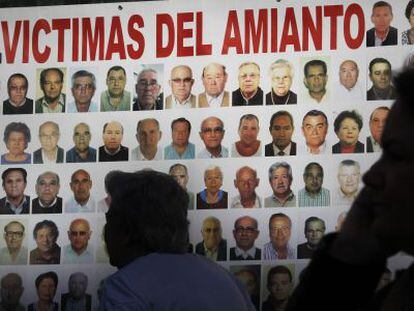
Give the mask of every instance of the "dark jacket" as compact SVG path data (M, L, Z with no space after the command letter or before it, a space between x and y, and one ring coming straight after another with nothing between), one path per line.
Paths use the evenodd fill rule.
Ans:
M227 242L225 239L221 239L218 246L217 261L226 261L227 259ZM196 245L195 252L195 253L200 255L205 256L205 252L204 248L203 241Z
M43 162L41 149L37 149L39 150L34 151L33 156L33 163L36 164L41 164L45 163ZM64 149L58 146L57 159L56 163L63 163L64 157Z
M265 145L265 156L275 156L273 148L273 143L270 143ZM291 155L296 155L297 150L297 146L295 142L291 142L290 156Z
M357 142L355 148L354 154L355 153L364 153L364 144L358 141ZM341 148L340 141L332 146L332 153L336 154L341 153Z
M398 30L390 25L390 28L388 34L386 38L382 43L382 47L383 46L397 45L398 37ZM370 28L366 33L366 46L369 47L374 47L375 45L375 28Z

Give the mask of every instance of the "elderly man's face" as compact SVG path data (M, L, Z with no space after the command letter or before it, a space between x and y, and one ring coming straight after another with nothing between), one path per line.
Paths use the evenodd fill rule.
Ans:
M1 283L1 291L0 289L1 297L1 301L4 306L12 306L14 307L18 305L22 294L24 290L21 280L16 274L12 273L3 277Z
M371 18L371 22L374 24L376 31L380 32L384 32L388 31L389 28L393 17L391 10L388 6L381 6L374 8L373 11Z
M192 87L194 83L190 69L184 66L178 66L173 69L171 73L170 85L172 90L172 94L181 102L187 99L190 95Z
M44 93L44 96L47 102L52 102L58 99L61 93L63 86L63 81L62 81L58 72L54 70L48 70L45 76L45 79L43 84L42 85L42 89Z
M373 138L376 142L381 143L381 138L385 125L388 115L389 111L384 109L376 109L378 110L374 111L371 119L369 124L370 128L370 131Z
M47 252L51 250L54 247L56 238L53 234L52 231L53 230L49 227L44 227L40 229L37 232L35 240L38 248L41 252Z
M279 300L286 300L289 296L292 287L292 283L288 274L286 273L277 273L272 275L270 284L268 284L268 288L271 295L274 299Z
M95 88L91 77L87 76L83 77L79 77L75 78L72 89L72 94L74 98L76 106L77 105L89 105L95 93Z
M157 79L157 73L150 71L144 71L139 75L136 86L136 92L138 97L138 101L141 106L142 110L149 110L153 109L160 91L161 87Z
M86 276L83 275L79 273L76 274L71 276L69 282L69 291L72 297L76 300L83 298L86 292L87 287L88 283Z
M255 92L256 92L259 86L260 78L260 72L258 67L253 64L249 64L240 68L238 78L240 90L241 90L242 94L250 96Z
M277 117L273 120L270 132L272 136L273 143L280 149L284 149L286 147L290 144L294 129L291 120L288 116L280 115L282 116Z
M276 217L272 219L272 220L269 227L269 232L270 240L274 248L280 248L285 247L288 243L290 239L291 235L291 224L290 220L286 217Z
M353 195L358 189L360 177L360 172L359 168L355 165L340 165L338 172L338 180L340 187L341 191L346 195Z
M15 77L11 78L10 83L8 86L8 92L10 101L18 105L22 104L26 98L27 90L27 85L25 79L24 79L20 77Z
M359 73L358 67L357 66L354 62L350 61L346 61L341 64L339 72L340 83L348 90L352 89L355 85L357 81Z
M319 243L324 234L325 230L322 222L317 220L315 221L310 221L308 225L305 234L305 236L309 244L314 247L315 246Z
M290 71L289 67L285 66L273 69L271 79L271 83L273 92L278 96L285 96L289 91L291 87L292 83L292 74Z
M177 166L173 168L170 174L180 185L183 189L186 189L187 187L188 180L188 176L186 171L184 167L180 166Z
M216 148L220 146L224 136L224 130L222 122L216 118L212 117L212 118L205 119L202 124L200 135L200 136L204 143L207 149L208 148Z
M259 131L259 127L258 123L256 119L246 120L248 119L243 119L238 130L241 142L248 146L253 144L258 141L257 140L258 135Z
M220 95L223 91L227 80L227 74L225 74L223 67L217 64L211 64L206 67L204 71L204 75L202 79L203 85L207 94L211 96L216 97Z
M255 194L255 190L259 184L259 180L256 176L255 172L253 170L246 168L242 168L238 173L234 182L235 187L238 189L241 198L250 198Z
M91 138L91 135L90 130L88 125L82 123L75 126L73 136L73 140L75 147L75 149L79 152L84 152L88 150Z
M7 197L10 199L17 199L23 197L25 188L26 188L26 183L24 180L23 174L19 171L15 170L9 172L5 178L3 186L3 188L6 193Z
M89 225L86 221L82 220L76 220L71 223L68 233L68 237L72 248L75 252L80 253L84 251L87 247L88 246L88 242L91 236L91 233Z
M308 89L310 94L317 94L322 93L326 91L326 86L328 78L327 74L324 72L323 67L318 65L313 65L315 66L309 66L307 70L307 74L305 78L304 79L304 83L305 85Z
M7 227L4 233L4 237L7 247L11 253L13 251L17 251L21 248L24 237L25 236L23 228L20 224L16 223L12 223L7 226Z
M259 232L256 227L254 220L249 217L243 217L237 222L236 226L233 231L233 235L235 239L237 246L243 250L247 250L253 247L254 243L258 236Z
M115 151L120 147L123 136L123 131L121 126L122 125L117 122L112 122L108 123L103 134L103 141L106 148L111 151Z
M222 185L222 175L220 170L218 169L212 169L207 171L206 172L205 177L204 179L206 188L208 192L213 193L217 193L220 189Z
M118 98L122 96L126 85L126 77L124 71L120 69L121 70L111 70L108 75L106 81L107 86L109 95L114 98Z
M257 294L258 289L258 285L254 275L254 271L241 271L237 273L236 272L235 276L245 287L247 291L250 296Z
M90 175L83 171L78 171L73 177L70 184L71 190L73 191L75 200L79 203L84 203L88 201L90 196L90 190L92 186L92 182L90 179Z
M157 123L153 120L142 120L140 126L136 135L138 141L142 149L150 149L157 148L158 143L161 138L161 132L158 127Z
M35 190L36 188L36 193L41 203L46 206L50 206L54 201L56 198L60 188L60 185L58 179L56 175L51 173L47 173L42 175L36 185Z
M172 130L172 142L174 146L181 147L185 147L188 145L189 141L190 131L187 123L185 122L177 122L173 125Z
M42 148L44 151L49 152L55 150L56 150L58 141L60 136L58 128L56 128L56 126L52 124L47 123L43 125L42 124L39 130L39 137Z
M306 140L306 144L310 147L318 147L322 145L325 141L327 133L328 127L327 123L325 119L321 114L317 116L307 116L304 120L302 126L302 132Z
M380 90L386 90L390 87L391 83L391 70L388 64L386 63L376 63L372 66L372 70L369 76L371 81L372 81L374 87Z
M201 231L204 243L207 249L213 249L217 248L222 238L221 235L222 232L220 224L214 221L210 220L203 222L203 224L202 231Z
M270 180L270 184L274 194L276 195L280 195L281 196L286 195L291 191L290 189L291 183L292 181L287 168L283 167L280 167L272 171L272 177Z
M323 181L323 173L320 167L313 165L309 167L309 169L305 171L304 176L305 189L309 192L314 194L318 193L321 189Z

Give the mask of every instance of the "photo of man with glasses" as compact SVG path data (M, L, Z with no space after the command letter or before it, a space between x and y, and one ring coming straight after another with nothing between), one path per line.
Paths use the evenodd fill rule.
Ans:
M261 250L254 246L254 242L258 237L260 232L258 229L258 223L256 219L249 216L242 216L237 219L234 224L233 235L237 246L230 248L230 260L261 260Z
M163 110L163 93L161 93L161 86L158 77L158 72L153 68L149 67L144 69L139 73L135 87L136 92L137 96L134 100L133 105L133 111L150 110Z
M6 246L0 249L0 265L27 265L28 248L22 245L25 237L25 226L19 221L14 220L7 223L4 227L4 232L3 237L5 241Z
M166 109L177 108L196 108L196 96L193 94L191 94L192 87L194 82L192 71L190 67L186 65L180 65L175 67L171 71L171 77L169 83L171 88L172 94L167 97L165 105Z

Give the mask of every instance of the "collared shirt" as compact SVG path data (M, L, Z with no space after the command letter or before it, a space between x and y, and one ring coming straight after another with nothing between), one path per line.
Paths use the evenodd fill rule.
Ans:
M246 208L242 205L240 195L237 195L232 199L231 208ZM256 193L255 196L255 202L253 206L250 208L261 208L261 199Z
M8 101L10 104L11 105L16 108L23 107L26 103L27 99L26 97L22 103L18 105L15 103L9 98Z
M306 144L305 142L304 146L300 146L300 154L306 154L310 155L321 154L327 154L328 152L328 145L326 140L317 148L317 152L311 152L311 148L309 148Z
M40 149L41 151L42 158L43 164L52 164L57 163L58 147L56 147L55 156L54 154L54 159L49 159L44 151L44 149L42 148Z
M295 207L296 205L296 199L294 194L292 190L285 201L283 202L281 201L273 194L265 199L265 207Z
M112 105L110 96L108 90L105 91L101 93L101 112L114 111L130 111L131 109L131 95L129 91L124 90L119 103L117 106Z
M381 152L382 150L381 145L371 136L368 137L368 138L370 141L372 145L373 151L374 152Z
M5 206L5 207L10 209L14 214L21 214L25 208L29 206L30 199L26 196L24 195L22 200L19 204L15 205L9 201L8 197L6 195Z
M281 156L290 155L291 149L291 143L283 149L284 150L278 148L274 143L272 143L273 151L274 151L274 155Z
M171 144L164 148L164 157L166 160L170 160L175 159L175 160L180 159L194 159L195 157L195 145L189 142L184 152L180 155L175 149L173 144Z
M92 148L93 147L88 147L88 154L86 158L85 159L81 157L80 156L75 147L72 148L66 152L66 162L69 163L88 162L96 162L96 149Z
M69 113L76 113L80 112L78 110L75 102L72 102L68 104L67 111ZM96 102L90 102L90 104L87 112L98 112L98 106Z
M213 261L217 261L218 251L218 247L213 250L207 249L207 248L204 241L203 243L204 251L205 255L204 256L209 259Z
M387 39L390 28L388 28L388 30L386 34L382 40L381 38L377 36L377 32L376 30L374 31L375 37L375 46L382 46L383 41L385 41Z
M353 202L358 194L360 190L359 188L358 191L351 196L348 196L342 192L342 191L339 186L335 191L333 198L333 200L332 200L335 205L341 205L350 206Z
M75 252L71 246L72 245L67 245L64 247L63 254L63 258L62 263L67 264L80 264L93 263L93 250L91 245L88 245L86 249L79 255Z
M65 310L66 311L87 311L86 304L86 297L84 296L80 299L74 299L70 296L69 295L66 301Z
M215 158L227 158L229 153L227 148L223 146L221 146L221 150L219 155L218 156L214 156L205 148L198 154L198 158L202 159Z
M278 260L279 258L278 254L276 250L273 246L271 242L269 242L265 244L263 250L263 259L266 260ZM287 245L287 258L285 259L294 259L295 257L294 251L292 247L288 244Z
M57 104L55 108L54 109L50 108L49 104L46 100L44 96L42 99L41 105L42 109L42 112L45 113L57 113L62 112L64 111L65 101L63 94L61 93L59 96Z
M347 102L350 100L360 100L364 99L365 95L365 91L361 85L362 84L356 83L353 88L349 89L348 89L340 83L337 83L338 87L335 90L335 100L343 102Z
M172 93L172 108L176 109L180 109L185 108L185 109L190 108L192 108L191 101L192 94L190 93L188 97L181 103L179 101Z
M0 265L25 265L27 264L28 254L28 250L26 247L22 246L19 251L17 256L15 260L13 261L9 250L7 247L3 247L0 251Z
M246 251L243 250L237 246L235 248L235 253L236 257L238 257L240 256L245 260L249 258L250 258L254 259L256 254L256 247L253 246L253 247Z
M161 148L157 148L157 151L153 159L147 159L143 154L141 151L139 144L138 147L134 148L131 152L131 160L138 161L151 161L162 160L162 150Z
M66 214L67 213L76 213L91 212L95 212L95 202L94 197L90 196L88 201L83 205L79 204L75 199L73 196L66 204L65 209Z
M329 206L330 204L330 193L328 189L322 188L320 190L315 196L311 196L305 188L302 189L298 191L298 203L299 207L318 206Z
M306 87L305 90L302 95L302 101L303 103L312 104L316 103L319 104L323 104L329 102L330 96L329 90L327 88L325 92L325 93L321 99L322 100L318 101L310 95L309 91Z
M206 91L206 96L207 102L209 106L209 107L214 108L220 108L224 97L224 90L221 94L216 97L210 96Z

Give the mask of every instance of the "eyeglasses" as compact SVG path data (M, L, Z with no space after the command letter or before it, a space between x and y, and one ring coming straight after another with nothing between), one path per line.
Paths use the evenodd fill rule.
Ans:
M193 80L192 78L188 77L183 79L177 78L175 78L171 80L174 84L183 84L181 83L187 84L191 83Z
M157 80L153 80L149 81L145 80L141 80L137 82L138 87L143 88L155 88L158 84Z
M213 128L204 128L200 131L204 134L210 134L214 133L216 134L221 133L225 132L224 131L223 127L215 127Z
M6 231L6 233L5 233L7 237L9 237L22 238L24 233L23 231Z
M290 231L291 227L289 226L274 226L276 227L271 227L270 230L271 234L275 234L279 232L279 231L284 234L286 234Z
M92 90L96 88L91 84L87 83L88 84L76 84L74 85L74 89L78 91L81 90Z
M258 231L256 230L258 229L251 227L242 227L240 226L235 228L235 232L238 234L244 234L242 233L252 234Z
M86 231L69 231L69 235L73 237L79 237L77 236L83 237L87 235L89 233Z
M9 86L10 91L19 92L25 91L27 90L27 86L16 86L10 85L12 86Z

